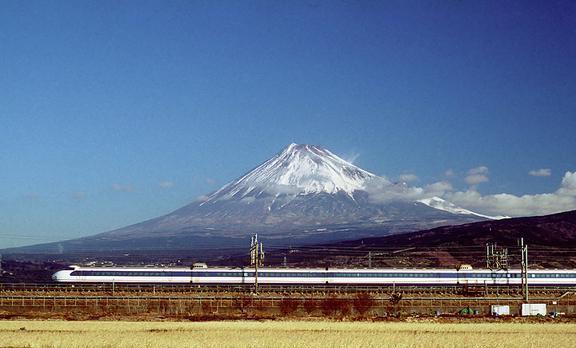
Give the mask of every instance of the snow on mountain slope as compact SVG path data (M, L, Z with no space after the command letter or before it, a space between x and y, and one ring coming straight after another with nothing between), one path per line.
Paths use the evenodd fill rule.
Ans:
M494 220L498 220L502 219L509 218L508 216L489 216L477 213L471 211L457 206L452 203L438 197L429 198L418 200L418 202L422 203L428 206L436 209L441 210L455 214L466 215L471 215L480 217Z
M197 200L170 213L115 230L69 242L65 246L66 250L116 249L121 250L156 248L173 249L237 245L256 232L264 239L272 240L278 245L290 245L294 242L309 243L313 241L345 240L420 230L440 226L468 223L486 219L491 217L467 211L437 197L427 198L424 189L408 187L405 183L392 183L386 178L372 174L346 161L320 146L291 144L273 157L238 179L231 182L203 199Z
M337 194L343 194L355 201L355 193L370 191L374 194L374 187L378 185L378 190L394 192L397 200L410 201L405 184L393 184L383 178L362 169L342 159L328 150L318 146L293 143L273 157L238 179L226 185L206 198L200 205L211 204L218 202L246 202L253 203L257 201L263 203L267 210L271 212L273 206L282 208L296 197L306 196L316 194L327 194L335 198ZM499 219L505 217L493 217L480 214L458 207L453 204L438 197L413 200L436 210L458 215L491 219ZM366 186L372 186L369 191Z
M248 196L257 196L264 193L274 195L285 194L296 195L303 194L322 193L335 194L342 191L351 197L354 191L364 189L368 181L378 177L377 176L351 164L325 149L314 145L307 145L291 144L281 152L240 178L228 184L208 197L206 202L230 199L241 199Z

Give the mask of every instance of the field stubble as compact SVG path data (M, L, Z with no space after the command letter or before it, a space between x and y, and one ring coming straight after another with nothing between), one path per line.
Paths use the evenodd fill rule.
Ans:
M93 321L77 322L55 321L0 321L0 347L78 348L195 347L209 348L222 347L434 347L573 347L576 340L576 323L499 323L365 322L299 321L171 322L121 322Z

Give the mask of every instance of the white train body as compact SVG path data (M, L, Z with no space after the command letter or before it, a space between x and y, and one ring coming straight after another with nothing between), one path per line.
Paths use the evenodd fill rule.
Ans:
M258 284L291 284L374 285L461 285L465 284L476 285L521 285L521 274L519 269L494 271L488 270L424 269L340 269L318 268L301 269L279 268L261 268L258 272ZM251 268L120 268L104 267L100 268L71 266L69 269L58 271L52 277L55 282L86 283L162 283L185 284L255 284L255 271ZM576 285L576 270L530 270L528 276L528 285L547 286L571 286Z

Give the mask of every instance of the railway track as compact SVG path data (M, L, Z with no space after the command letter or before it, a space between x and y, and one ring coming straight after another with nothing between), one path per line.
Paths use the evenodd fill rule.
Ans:
M127 294L150 294L154 295L167 294L200 294L204 293L217 294L235 293L234 294L251 293L255 291L253 284L239 285L156 284L123 284L105 283L83 284L39 283L0 283L0 296L15 294L41 294L45 293L58 294L122 293ZM454 286L372 286L298 285L260 285L257 293L266 294L313 294L320 293L351 294L361 292L366 292L374 294L387 294L398 293L431 296L435 295L490 296L516 296L522 293L520 286L468 286L464 285ZM534 287L530 289L531 294L546 296L560 296L567 293L576 292L576 287Z

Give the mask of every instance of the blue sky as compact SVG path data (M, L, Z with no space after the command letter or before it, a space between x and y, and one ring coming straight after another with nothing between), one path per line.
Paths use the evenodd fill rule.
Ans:
M0 248L70 238L102 232L165 214L234 179L294 142L322 145L371 172L423 188L440 182L449 185L442 194L462 205L489 213L501 210L512 215L543 213L537 207L562 195L563 208L572 208L576 166L576 3L569 1L161 1L1 1L0 11Z

